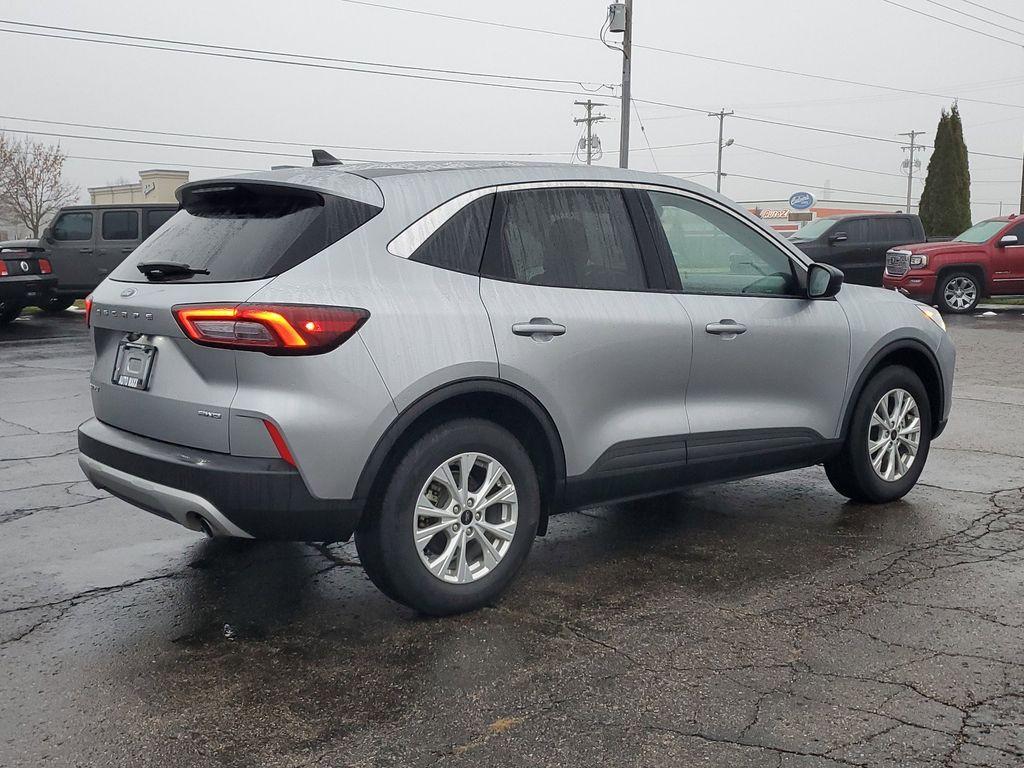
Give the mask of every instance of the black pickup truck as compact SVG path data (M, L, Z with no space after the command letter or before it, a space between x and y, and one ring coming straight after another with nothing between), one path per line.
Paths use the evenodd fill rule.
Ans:
M44 305L53 292L57 283L49 260L44 257L43 250L36 240L0 242L0 326L6 325L16 319L24 307L32 305L39 306Z
M844 272L846 282L870 286L881 286L887 251L897 246L927 241L921 220L917 215L900 213L888 214L865 214L838 215L816 219L790 235L790 241L815 261L833 265ZM950 238L932 238L932 240L947 240Z

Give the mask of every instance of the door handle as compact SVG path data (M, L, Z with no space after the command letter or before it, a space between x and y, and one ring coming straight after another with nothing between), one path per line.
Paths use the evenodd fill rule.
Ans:
M125 254L130 254L134 249L129 247L123 247L120 251Z
M711 323L707 324L705 329L707 333L715 335L732 336L738 335L747 332L747 327L730 319L724 319L716 323Z
M515 335L524 336L558 336L562 335L567 331L565 326L554 322L547 318L539 317L541 318L533 318L528 322L522 322L513 324L512 331Z
M93 248L80 248L80 252L83 253L91 253L93 252Z

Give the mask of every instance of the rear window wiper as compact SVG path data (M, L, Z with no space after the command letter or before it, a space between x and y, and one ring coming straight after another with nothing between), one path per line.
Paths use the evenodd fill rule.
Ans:
M188 277L199 274L210 275L209 270L193 268L186 264L174 262L145 262L137 265L137 269L145 275L148 280L155 281L180 277Z

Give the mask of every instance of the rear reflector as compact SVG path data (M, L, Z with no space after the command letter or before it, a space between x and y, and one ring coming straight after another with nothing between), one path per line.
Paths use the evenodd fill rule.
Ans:
M264 419L263 422L281 458L295 468L296 462L287 445L282 434L275 424L268 420Z
M85 322L87 328L91 326L91 310L93 305L93 301L92 294L90 294L84 299L85 315Z
M42 258L38 260L41 274L52 274L52 266L48 259Z
M370 315L366 310L355 308L283 304L240 304L236 305L194 305L173 307L173 312L178 324L189 338L198 344L244 350L250 350L279 355L318 354L334 349L354 334Z

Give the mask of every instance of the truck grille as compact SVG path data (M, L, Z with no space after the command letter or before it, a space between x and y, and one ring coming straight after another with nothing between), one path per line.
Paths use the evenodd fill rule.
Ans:
M895 250L889 250L886 255L886 265L885 270L886 274L893 276L900 277L904 275L909 271L911 254L909 251Z

